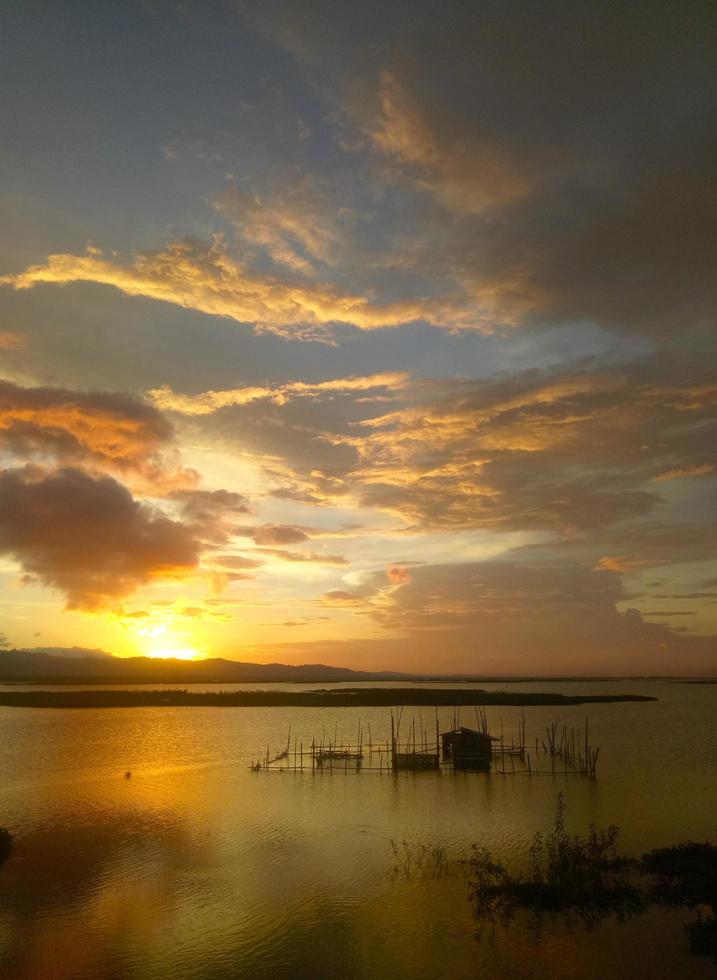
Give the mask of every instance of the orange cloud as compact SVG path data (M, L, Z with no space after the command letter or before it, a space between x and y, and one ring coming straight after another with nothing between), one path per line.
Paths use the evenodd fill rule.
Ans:
M678 468L666 471L653 478L656 482L663 482L671 480L706 475L715 472L716 467L714 464L707 463L703 464L684 468Z
M594 570L605 570L620 573L627 573L639 567L646 566L656 563L648 560L633 559L626 556L605 556L600 558Z
M411 574L407 568L401 565L392 565L387 568L386 574L388 579L392 584L399 585L410 583L412 579Z
M379 113L366 127L369 137L376 148L413 169L412 177L420 188L429 188L443 203L459 212L481 212L526 196L532 190L541 172L535 159L530 167L477 127L468 132L445 126L444 118L432 116L425 105L413 96L408 85L393 71L380 72L378 90Z
M22 349L25 345L25 338L23 335L16 332L8 331L0 331L0 350L17 350Z
M134 478L156 487L160 483L165 493L175 486L193 485L197 479L196 473L178 468L175 461L162 456L174 437L172 427L157 409L128 395L103 392L76 392L61 388L25 387L0 380L0 446L11 453L27 458L35 455L50 456L62 462L83 462L124 472L133 471Z

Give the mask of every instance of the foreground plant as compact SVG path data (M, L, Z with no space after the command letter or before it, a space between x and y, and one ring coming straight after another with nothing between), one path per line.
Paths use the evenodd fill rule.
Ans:
M696 909L697 917L685 927L691 952L696 955L717 957L717 847L709 843L687 843L650 852L637 861L617 853L618 827L612 826L600 831L591 824L586 837L568 835L565 829L565 799L560 793L552 832L546 838L536 832L528 853L528 871L521 875L512 875L485 850L474 846L470 859L465 863L471 900L476 917L481 923L501 922L506 926L520 909L530 912L530 926L539 930L544 915L560 915L568 925L580 920L588 930L607 918L622 920L644 911L650 904Z
M579 918L588 929L609 916L622 919L643 910L644 902L641 893L626 877L636 863L616 853L616 842L620 831L614 826L599 831L592 824L586 837L572 836L565 831L565 799L560 793L553 828L547 838L537 832L529 849L529 872L521 876L513 876L486 851L475 848L466 865L470 897L477 915L481 919L496 917L504 921L511 920L519 908L532 911L536 925L544 913L562 913L570 918Z
M698 843L690 841L680 845L655 850L643 856L640 868L653 879L649 894L652 902L673 907L697 908L697 917L685 926L691 951L696 955L711 956L717 963L717 847L709 843Z

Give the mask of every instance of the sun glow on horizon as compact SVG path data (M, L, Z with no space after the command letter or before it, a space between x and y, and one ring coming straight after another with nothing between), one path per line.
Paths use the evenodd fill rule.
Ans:
M142 627L136 630L136 634L140 637L141 655L154 659L198 660L207 658L206 652L197 646L187 644L187 639L194 639L187 631L174 629L171 622L154 624Z
M184 648L173 648L153 649L149 651L147 655L153 659L170 659L187 660L204 659L205 655L196 649L191 647Z

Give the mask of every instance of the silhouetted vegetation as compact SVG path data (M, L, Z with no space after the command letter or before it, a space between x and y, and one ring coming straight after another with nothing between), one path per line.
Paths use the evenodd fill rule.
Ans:
M635 863L616 853L618 827L612 826L600 831L592 824L586 837L572 836L565 831L565 798L560 793L553 829L547 837L537 832L528 851L529 869L525 875L513 876L486 851L475 847L467 865L470 896L479 919L495 918L510 922L518 908L532 911L536 921L545 913L562 913L571 918L579 918L588 929L609 916L622 919L644 909L644 902L640 892L625 876Z
M47 708L113 708L142 706L177 707L202 706L232 707L243 706L276 707L346 707L437 706L492 705L515 706L559 706L628 701L655 701L655 698L636 695L602 695L568 696L554 693L488 692L482 690L414 688L338 688L307 691L280 691L270 690L205 692L191 692L187 690L105 690L51 691L45 690L0 692L0 706Z
M565 800L560 793L552 832L546 837L536 832L528 852L527 872L513 876L485 850L475 847L466 867L470 897L477 920L484 923L499 922L507 925L520 909L530 912L530 926L539 927L544 915L561 915L567 925L579 921L588 929L609 918L622 920L644 911L650 904L698 910L696 918L685 926L691 953L717 959L717 846L690 842L649 852L638 861L619 854L616 847L619 831L614 825L600 831L591 825L585 837L569 835L565 829Z
M711 956L717 961L717 846L707 843L698 843L690 841L677 846L657 849L643 856L641 867L646 874L652 875L654 880L649 892L651 900L656 903L673 907L698 908L697 918L685 926L691 951L696 955Z
M0 827L0 867L7 860L11 853L13 841L13 836L6 828Z
M434 878L440 878L450 873L447 863L447 857L445 848L438 846L432 846L421 843L412 844L403 839L400 843L391 838L390 845L394 860L394 865L392 871L393 877L410 877L415 874L425 877Z

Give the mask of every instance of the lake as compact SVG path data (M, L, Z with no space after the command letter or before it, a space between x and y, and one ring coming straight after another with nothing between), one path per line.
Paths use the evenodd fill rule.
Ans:
M715 976L712 963L689 955L683 925L694 913L656 909L623 923L608 921L591 931L547 921L539 935L520 917L507 928L482 929L479 939L459 862L476 842L512 868L523 858L535 830L550 830L559 792L566 796L568 830L583 833L590 822L621 827L620 847L631 854L689 839L717 839L717 687L660 681L542 682L482 685L485 689L592 694L635 693L657 696L658 702L524 708L529 742L555 718L581 729L588 714L592 743L601 747L597 779L560 775L322 773L251 773L250 762L285 744L288 728L307 744L324 730L355 741L359 716L377 740L387 738L391 718L388 709L226 708L39 709L0 708L0 823L16 835L12 857L0 872L0 975L4 978L232 978L495 977L570 978ZM441 867L408 868L393 855L392 840L402 855L404 840L414 856L422 845L445 850ZM521 708L486 708L491 730L516 738ZM434 709L424 708L422 722L435 732ZM451 711L440 709L441 729L451 727ZM473 709L462 708L461 722L475 724ZM407 709L403 725L420 718L417 710Z

